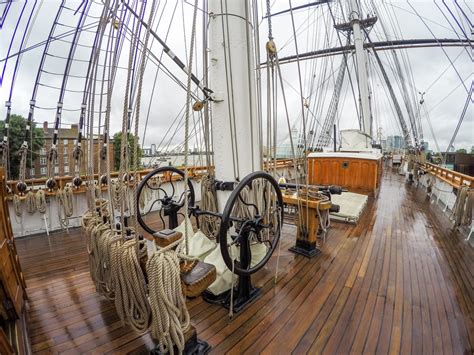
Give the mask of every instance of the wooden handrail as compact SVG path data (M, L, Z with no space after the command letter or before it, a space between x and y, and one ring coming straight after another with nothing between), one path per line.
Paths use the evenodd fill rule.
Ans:
M179 169L188 171L190 178L201 178L208 170L208 166L197 166L185 168L184 166L178 166ZM46 184L47 178L36 178L34 179L28 179L24 182L29 186L37 187L38 186L43 186ZM74 176L56 176L55 179L58 183L58 188L63 188L68 183L72 182ZM283 168L293 166L293 159L280 159L276 161L276 168ZM13 192L17 192L15 187L19 180L11 180L7 182L7 184ZM137 172L140 179L155 169L144 169ZM74 190L74 193L84 193L86 190L84 185L79 188ZM264 162L264 169L272 169L274 165L273 161L268 164ZM111 178L118 178L118 172L111 172ZM57 191L46 191L46 195L55 195ZM83 181L87 181L87 176L82 174L81 178ZM300 164L304 162L303 160L297 160L296 164ZM98 179L99 175L94 173L94 179ZM214 170L213 165L209 169Z
M470 187L474 187L474 177L472 176L460 173L453 170L438 166L431 163L424 163L420 165L423 170L435 176L445 182L456 188L458 188L464 185Z

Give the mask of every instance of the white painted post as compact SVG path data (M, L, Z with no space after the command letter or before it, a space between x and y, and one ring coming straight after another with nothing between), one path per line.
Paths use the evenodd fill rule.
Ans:
M253 27L251 19L251 8L247 0L209 0L209 86L214 92L212 106L212 132L216 179L222 181L235 181L261 168L261 155L259 141L259 128L257 116L255 68L252 39L253 35ZM218 191L218 208L222 211L230 193Z

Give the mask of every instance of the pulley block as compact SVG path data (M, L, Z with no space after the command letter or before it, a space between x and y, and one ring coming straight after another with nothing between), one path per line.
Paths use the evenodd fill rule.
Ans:
M56 188L57 184L56 180L54 178L50 178L46 181L46 185L49 190L52 190Z
M24 194L26 192L27 188L27 184L25 182L21 181L19 181L16 186L17 190L20 194Z

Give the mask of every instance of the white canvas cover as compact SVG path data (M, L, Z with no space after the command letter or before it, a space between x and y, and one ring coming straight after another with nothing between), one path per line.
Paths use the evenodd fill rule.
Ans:
M367 204L368 200L368 196L351 192L344 192L340 195L332 195L331 198L333 203L340 206L340 211L337 213L331 213L331 218L333 219L340 220L352 223L357 223Z
M206 289L215 295L218 295L229 290L232 284L232 272L226 265L222 257L220 247L218 246L205 257L204 262L215 265L216 269L216 280ZM264 244L259 243L251 245L251 252L252 256L251 261L251 267L252 267L259 263L264 257L267 251L267 247ZM235 259L239 261L240 248L232 246L231 252ZM234 279L234 283L237 279L237 275Z
M208 254L215 248L217 244L213 241L208 238L200 229L192 237L188 242L188 247L189 255L197 258L202 261L203 261Z

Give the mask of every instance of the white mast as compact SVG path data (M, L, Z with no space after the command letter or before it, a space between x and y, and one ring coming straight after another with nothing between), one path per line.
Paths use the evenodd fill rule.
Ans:
M355 49L356 59L359 94L361 102L362 129L364 133L371 137L372 137L372 130L370 106L370 98L368 82L367 66L366 53L363 46L364 44L364 38L361 30L361 26L360 22L361 18L360 13L360 9L356 0L349 0L349 19L351 23L353 31Z
M208 4L209 18L209 86L214 92L212 106L212 131L215 174L216 180L229 182L233 182L244 177L250 173L261 169L261 156L259 140L259 128L257 114L257 105L254 56L253 49L253 29L251 13L251 7L246 0L209 0ZM218 192L219 211L223 209L229 193Z

